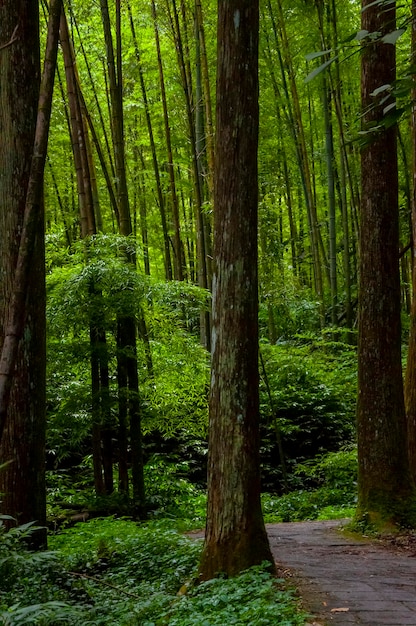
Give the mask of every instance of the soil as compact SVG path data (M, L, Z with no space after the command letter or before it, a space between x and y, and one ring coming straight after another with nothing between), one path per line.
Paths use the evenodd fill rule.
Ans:
M340 520L274 524L266 525L273 554L275 558L279 574L294 585L298 590L302 606L311 616L308 625L321 626L333 624L340 626L355 624L371 626L416 626L416 532L385 536L380 539L358 538L342 530L345 521Z

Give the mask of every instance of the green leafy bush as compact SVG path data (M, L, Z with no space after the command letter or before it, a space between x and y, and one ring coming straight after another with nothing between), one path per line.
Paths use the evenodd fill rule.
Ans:
M260 394L262 423L262 447L263 485L265 490L283 492L284 479L277 437L279 435L287 469L286 489L298 489L306 486L296 468L298 464L329 451L336 451L354 439L356 390L356 351L349 346L333 342L330 346L326 342L309 340L303 345L287 342L283 345L272 346L266 343L261 345L262 361Z
M351 517L354 511L355 495L346 490L340 489L333 489L324 487L313 491L297 490L279 497L268 494L263 494L262 498L262 502L265 521L268 523L291 522L320 519L334 519Z
M0 622L6 626L33 624L41 626L48 624L68 624L79 625L87 623L84 616L83 621L79 621L82 612L70 603L66 601L69 597L60 584L67 578L62 572L57 553L49 551L35 552L27 550L27 540L36 529L33 523L25 524L5 532L4 524L0 519ZM81 597L74 593L72 601L78 601ZM8 516L2 516L4 520Z
M346 489L353 493L356 489L358 466L357 450L355 446L351 446L336 452L331 452L321 455L298 466L296 471L299 475L303 475L307 479L311 479L316 485L324 485L329 488L338 489Z
M206 503L206 494L186 479L189 469L188 463L179 461L175 462L168 462L160 455L153 455L145 467L145 485L147 505L148 509L153 515L188 520L194 528L204 525Z
M303 484L312 485L316 488L297 490L279 497L268 494L263 494L262 499L265 518L267 522L284 522L321 519L334 519L351 517L354 513L357 494L357 476L358 466L356 447L351 447L346 449L335 452L326 453L297 466L296 472L301 478Z

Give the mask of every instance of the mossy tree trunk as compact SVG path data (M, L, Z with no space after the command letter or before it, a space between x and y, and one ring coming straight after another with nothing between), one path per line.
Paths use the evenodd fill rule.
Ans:
M416 522L416 506L415 489L409 470L401 362L401 352L398 207L398 185L396 139L396 127L391 127L374 134L362 152L362 192L360 257L358 403L357 411L359 471L357 519L364 518L379 527L401 524L414 526ZM363 0L362 29L371 33L380 32L379 38L364 45L362 56L362 103L365 126L382 118L383 110L389 103L381 102L371 95L379 86L393 83L395 76L395 47L382 41L380 37L393 30L395 22L395 7L390 3L383 11L369 0Z
M208 475L208 500L205 544L200 565L200 579L209 579L222 572L232 576L251 566L266 561L273 562L263 521L260 500L259 444L258 301L257 248L257 204L258 200L257 159L258 125L258 2L251 0L220 0L218 7L217 128L214 192L215 202L212 357Z

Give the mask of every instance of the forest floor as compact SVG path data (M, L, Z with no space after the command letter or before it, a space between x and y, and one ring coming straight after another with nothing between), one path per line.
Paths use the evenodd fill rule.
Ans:
M396 537L387 537L381 540L366 538L360 539L342 530L343 520L268 524L267 529L273 554L278 567L279 574L287 580L292 580L299 592L303 609L315 616L309 621L310 626L363 624L369 626L416 626L416 534L406 534Z

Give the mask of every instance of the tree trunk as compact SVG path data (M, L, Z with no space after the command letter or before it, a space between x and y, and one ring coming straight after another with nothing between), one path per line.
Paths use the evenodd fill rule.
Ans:
M112 134L113 140L115 166L118 180L117 189L117 195L120 219L120 234L128 238L132 233L132 226L127 183L124 134L123 99L122 61L121 46L121 11L120 0L116 0L115 4L116 18L116 54L114 54L113 38L107 0L100 0L102 20L106 44L108 75L110 90ZM144 490L143 467L141 445L140 407L137 368L136 341L136 325L134 317L119 315L118 320L118 352L127 360L122 364L125 369L121 378L125 377L127 386L125 389L119 387L120 409L120 423L125 423L125 401L124 394L126 394L128 415L130 419L130 434L134 436L130 440L132 448L139 445L138 449L131 450L132 460L135 466L132 473L133 485L134 503L140 511L144 505ZM125 251L126 261L135 267L137 258L130 251ZM123 285L127 289L129 285Z
M153 127L150 114L150 110L144 78L144 72L134 26L133 17L129 1L127 2L130 24L138 69L139 79L144 107L147 127L148 131L157 195L161 220L164 245L165 276L166 280L172 280L172 268L170 254L170 239L167 224L166 212L159 167L156 150L156 144L154 138ZM173 211L175 226L174 251L174 271L175 279L179 280L183 280L182 266L180 260L180 227L177 219L177 214Z
M407 416L409 460L412 474L414 480L416 483L416 99L416 76L413 77L412 102L412 136L413 178L413 188L411 218L412 232L412 292L413 292L411 305L409 345L406 372L405 385L405 400ZM416 57L416 0L412 0L412 64Z
M273 562L263 520L260 501L258 329L257 214L258 191L257 168L258 124L258 2L253 0L220 0L218 8L217 129L215 181L215 258L211 381L207 519L205 543L200 565L200 579L208 579L222 572L232 576L253 565L266 561Z
M44 225L42 192L58 41L61 0L55 0L51 3L44 71L39 95L39 22L37 1L23 2L14 0L0 5L0 44L4 46L0 54L0 129L0 161L2 165L2 174L0 182L0 270L1 282L0 303L9 303L7 308L0 304L0 319L5 320L0 332L1 359L0 364L0 460L11 462L0 473L0 491L2 495L2 512L14 516L19 524L35 520L42 526L46 519L45 482L45 395L46 379ZM46 533L43 529L31 537L34 547L46 546Z
M364 519L380 527L398 524L414 526L416 522L416 506L415 489L409 471L401 362L400 295L399 262L397 147L395 126L373 135L369 143L362 151L362 193L360 261L357 428L359 469L357 519ZM372 94L378 86L394 83L395 75L395 47L379 40L364 44L362 56L362 103L365 129L370 122L380 121L383 109L388 103L376 99ZM381 12L378 6L368 0L363 0L362 29L382 34L394 30L395 6L390 6Z

